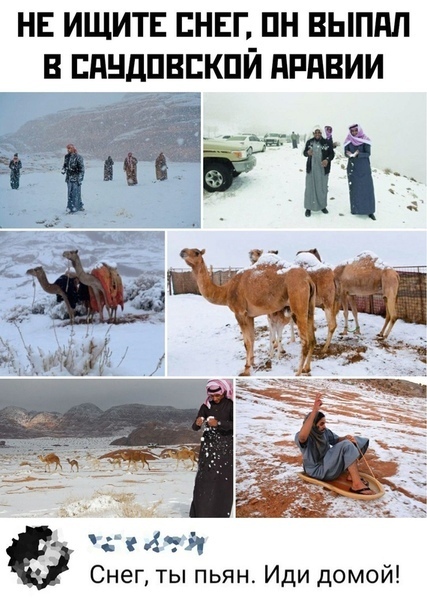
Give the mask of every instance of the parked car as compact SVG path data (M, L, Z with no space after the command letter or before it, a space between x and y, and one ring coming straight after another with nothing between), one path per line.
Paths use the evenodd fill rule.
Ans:
M233 182L233 178L244 172L248 172L254 168L256 164L256 159L249 148L245 148L241 141L230 141L230 139L204 139L203 144L203 154L204 170L203 183L204 189L210 192L223 191L227 190Z
M281 135L277 133L269 133L264 136L264 142L265 142L267 146L278 146L283 145L283 139L281 139Z
M242 133L244 134L235 135L230 137L229 140L237 140L241 138L239 137L244 137L244 144L247 146L252 148L254 153L261 152L266 152L266 145L265 141L254 134Z

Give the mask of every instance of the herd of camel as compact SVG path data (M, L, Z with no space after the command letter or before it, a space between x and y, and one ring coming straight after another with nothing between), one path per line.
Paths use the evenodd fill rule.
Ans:
M197 283L201 295L213 304L228 306L235 316L242 334L246 353L246 363L241 375L249 375L254 363L255 317L267 314L270 333L270 358L276 349L280 352L283 327L290 323L296 325L301 343L301 352L296 376L310 372L311 357L316 344L314 319L315 307L322 308L325 313L328 329L327 339L322 349L322 354L326 353L337 325L336 317L341 306L344 313L344 334L348 333L348 310L349 304L354 317L356 333L360 333L355 296L382 294L386 308L385 322L377 337L386 339L397 319L396 304L399 286L399 276L396 270L383 264L373 252L363 252L356 257L333 268L323 263L317 249L298 252L292 264L282 260L275 249L266 253L255 248L249 252L251 266L238 272L223 285L215 285L204 261L205 250L184 248L179 254L191 269Z
M88 454L88 459L93 460L97 468L99 468L100 460L106 459L114 466L121 467L122 462L128 462L127 470L130 470L131 466L137 467L139 461L144 469L145 465L150 471L149 461L168 458L176 459L176 470L180 462L184 464L188 460L192 463L191 470L197 465L198 459L198 448L182 447L176 449L170 448L164 448L160 455L156 455L149 451L137 449L127 449L110 452L95 458L90 454ZM50 453L44 456L39 454L38 459L45 464L45 471L51 472L51 466L54 466L52 471L56 471L59 468L63 470L60 458L54 453ZM66 460L70 466L71 471L79 471L79 460L66 458Z
M89 298L87 301L87 320L91 321L95 312L99 312L101 323L104 320L103 313L104 306L107 310L108 316L108 321L117 322L117 309L119 305L123 311L124 305L123 286L121 278L117 270L105 263L91 270L91 272L86 272L83 268L79 255L78 250L63 251L63 257L71 261L75 273L70 275L70 279L76 278L80 284L87 286L89 291ZM38 279L42 289L48 293L58 296L64 300L70 319L70 323L74 323L74 318L75 312L70 302L66 289L65 290L57 283L50 283L42 266L28 269L26 273Z

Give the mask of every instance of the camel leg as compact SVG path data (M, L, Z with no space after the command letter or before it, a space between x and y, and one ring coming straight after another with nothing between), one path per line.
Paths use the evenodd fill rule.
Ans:
M341 331L341 335L347 335L348 333L348 299L347 294L342 294L341 299L342 306L344 318L344 327L342 333Z
M274 352L276 340L275 327L273 315L269 315L267 316L269 328L269 342L270 340L269 355L271 360L274 356Z
M61 290L60 296L61 295L66 305L67 309L70 319L71 324L75 323L74 322L74 311L71 306L68 299L67 295Z
M350 296L349 299L350 303L350 307L355 321L355 326L354 333L358 335L360 334L360 326L358 320L358 315L357 304L356 300L354 296Z
M330 344L332 337L337 326L336 317L333 310L329 308L324 310L328 327L328 333L326 341L321 351L322 354L325 354Z
M250 375L250 370L254 363L254 343L255 337L254 322L254 318L246 315L236 315L236 319L239 325L243 337L246 354L246 362L244 370L240 375L245 376Z
M291 317L289 322L290 326L290 333L291 331L290 338L290 342L293 343L295 342L295 326L294 322Z
M357 305L356 301L354 297L345 293L342 296L342 304L345 323L344 321L344 329L341 333L341 335L348 335L348 307L349 303L355 321L355 325L354 334L360 334L360 328L358 320L358 316Z
M289 292L289 298L292 317L297 326L301 343L301 350L299 364L296 374L298 376L304 373L310 373L311 359L314 347L314 321L315 299L315 290L309 285L307 285L307 290L304 295L300 295L300 292L293 291Z
M389 334L397 319L396 306L396 302L394 298L388 299L385 296L384 298L386 306L386 316L384 324L380 332L377 336L379 338L386 338Z

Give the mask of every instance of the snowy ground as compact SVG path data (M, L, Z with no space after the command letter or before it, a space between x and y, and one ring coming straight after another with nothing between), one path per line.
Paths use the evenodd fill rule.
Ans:
M97 457L120 448L109 444L114 438L95 439L50 438L23 440L7 440L7 447L0 448L0 518L17 517L158 517L188 517L196 472L196 467L192 471L190 462L181 462L177 468L176 460L166 458L150 461L150 470L142 468L141 464L136 468L124 462L121 467L113 466L106 458L98 461ZM47 473L44 465L37 456L54 452L60 459L63 470L54 471L54 464ZM78 460L80 471L72 470L66 458ZM152 454L161 454L161 449L152 448Z
M218 375L237 376L243 371L245 363L245 351L241 333L233 313L225 306L213 305L201 296L190 294L167 296L167 316L168 330L167 353L168 376L207 376ZM338 316L338 326L325 358L320 357L320 347L316 347L311 366L311 375L316 377L337 376L417 376L426 374L425 354L426 346L426 330L424 325L408 324L398 320L388 338L384 342L375 338L385 320L381 317L359 312L361 335L350 334L344 337L339 334L343 327L343 319L341 311ZM294 344L289 344L289 328L285 328L283 338L285 353L282 358L275 358L270 362L268 357L269 343L269 333L266 315L255 319L256 334L255 341L255 366L251 375L262 376L292 376L297 369L300 352L299 339ZM327 329L324 311L316 309L315 320L317 341L319 345L325 342ZM350 330L354 324L350 322Z
M377 220L373 221L366 216L351 216L350 209L346 169L347 159L342 156L342 152L337 148L329 179L328 215L317 212L306 218L304 212L305 167L306 159L302 156L303 146L301 142L299 149L292 149L288 143L281 147L267 148L266 152L256 154L257 164L253 170L234 179L232 186L227 191L220 193L204 193L203 224L205 228L231 229L235 228L330 229L380 229L387 228L424 229L426 224L425 184L418 182L392 171L386 171L373 168L373 176L377 207L375 212Z
M21 376L36 375L59 376L82 375L127 376L164 375L164 234L155 232L125 232L121 233L95 232L0 232L0 315L2 324L0 342L0 376ZM44 267L48 280L52 283L69 268L67 260L61 256L66 249L78 249L83 267L88 273L97 264L104 261L118 269L123 281L125 293L125 303L123 312L119 307L117 324L100 323L98 313L92 325L87 325L85 317L77 317L73 327L64 316L64 303L56 304L56 296L45 292L36 279L26 274L26 270L40 265Z
M385 395L366 386L366 380L359 385L347 383L343 380L238 380L236 404L238 411L236 486L236 516L241 517L324 517L333 518L410 517L426 518L426 458L425 401L421 398ZM293 440L305 416L312 408L315 391L324 393L322 410L325 414L328 427L339 435L353 434L369 437L370 443L366 458L369 468L363 460L359 462L360 471L371 473L384 485L385 495L380 499L365 502L344 497L315 485L303 482L297 475L301 470L301 455Z
M3 169L0 175L0 228L70 228L83 229L106 228L118 229L127 228L200 228L200 165L196 163L170 163L167 181L155 181L154 165L148 162L138 162L138 186L127 186L121 164L117 162L114 168L114 180L103 182L103 161L89 160L85 162L86 171L81 194L86 211L71 215L66 215L67 195L67 186L61 173L63 158L42 157L30 158L22 155L21 159L24 167L21 173L19 190L10 189L9 170Z

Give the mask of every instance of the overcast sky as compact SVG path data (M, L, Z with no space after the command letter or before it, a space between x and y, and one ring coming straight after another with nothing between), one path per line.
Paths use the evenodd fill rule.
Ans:
M172 406L178 408L192 408L197 410L206 398L206 379L110 379L106 378L33 379L2 378L1 383L0 408L15 406L24 408L28 411L55 411L64 412L76 405L86 403L92 403L104 410L116 405L138 403L161 406Z
M205 263L216 268L225 267L244 267L249 265L248 253L251 249L278 250L280 256L291 262L298 251L317 248L323 261L333 265L353 257L363 251L368 250L377 254L384 262L393 266L426 265L426 231L264 231L192 231L167 232L167 257L168 267L177 268L188 268L178 254L184 247L206 249ZM262 211L262 202L260 199L260 211Z
M268 132L311 134L315 125L331 125L334 130L334 140L343 143L351 124L359 123L365 132L372 140L372 163L377 167L401 172L422 182L426 183L426 95L421 93L320 93L313 88L313 93L209 93L203 95L204 136L214 136L243 132L264 135Z
M64 110L78 107L89 108L118 102L123 99L124 93L0 93L0 135L12 133L19 129L23 124L33 119L37 118Z

